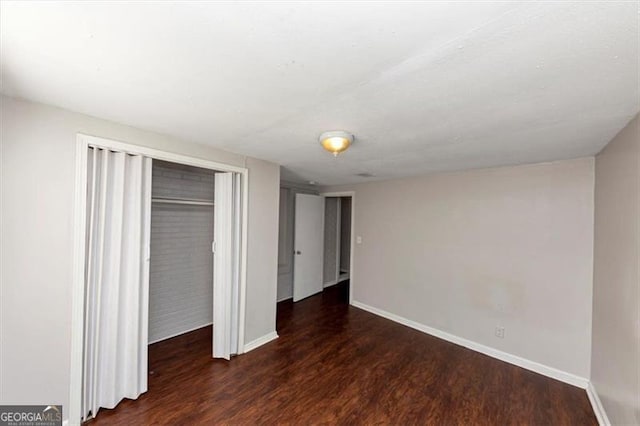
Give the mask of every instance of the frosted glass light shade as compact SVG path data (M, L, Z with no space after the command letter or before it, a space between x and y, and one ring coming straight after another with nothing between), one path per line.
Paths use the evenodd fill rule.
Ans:
M335 156L349 148L349 147L353 141L353 135L343 131L328 131L330 132L325 132L320 135L319 140L324 149L330 152Z

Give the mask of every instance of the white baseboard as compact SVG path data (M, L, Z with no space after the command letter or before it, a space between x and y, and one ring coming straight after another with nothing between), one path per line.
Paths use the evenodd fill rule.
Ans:
M294 297L292 296L286 296L277 300L277 303L287 300L291 299Z
M483 345L449 333L416 322L368 305L354 300L351 305L425 333L495 358L518 366L554 379L585 389L587 388L589 381L585 378L514 355Z
M276 331L270 333L252 341L245 344L244 347L244 354L255 349L278 338L279 337Z
M600 426L612 426L607 416L603 406L594 386L592 382L589 382L587 389L587 395L597 419Z

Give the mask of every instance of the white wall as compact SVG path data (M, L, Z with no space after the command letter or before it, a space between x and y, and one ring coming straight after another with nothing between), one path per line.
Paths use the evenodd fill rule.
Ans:
M278 224L280 168L273 163L253 158L247 157L246 166L249 170L250 194L248 203L249 213L248 230L249 234L246 311L246 327L245 342L250 342L275 332L278 258Z
M354 300L430 327L584 378L589 378L591 335L591 311L593 232L593 195L594 159L589 158L568 161L425 176L400 180L324 188L326 192L354 190L355 236L362 236L362 244L356 244L353 260L354 278L352 289ZM494 336L496 324L506 328L504 340Z
M640 276L639 272L640 218L640 135L639 120L637 115L605 148L596 158L595 181L595 238L592 357L591 378L609 419L614 424L640 424Z
M68 409L71 316L72 234L75 151L76 133L80 132L229 164L248 167L250 180L246 343L275 331L275 311L277 268L277 244L279 167L275 164L234 154L43 105L0 97L1 134L1 241L2 255L0 318L0 404L62 404Z

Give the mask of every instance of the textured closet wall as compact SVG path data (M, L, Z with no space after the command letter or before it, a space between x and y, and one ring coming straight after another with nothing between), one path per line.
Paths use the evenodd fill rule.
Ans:
M214 171L212 170L178 164L156 160L153 161L153 197L172 198L195 199L202 200L212 200L214 192Z
M213 239L213 206L200 206L176 204L167 204L155 202L152 205L151 232L151 250L149 296L149 342L156 342L212 323L212 303L213 257L211 249L211 243ZM209 170L158 161L154 161L153 170L152 193L154 198L166 198L213 199L214 181L214 172Z
M325 200L325 217L324 240L324 256L323 279L324 284L330 284L335 283L337 275L338 261L337 263L338 225L338 216L339 212L338 205L338 197L327 197Z

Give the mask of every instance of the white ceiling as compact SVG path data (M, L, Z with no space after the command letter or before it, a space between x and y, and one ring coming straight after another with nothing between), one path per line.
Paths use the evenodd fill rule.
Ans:
M638 68L639 50L638 2L558 2L300 3L97 3L31 3L1 2L2 92L272 161L284 165L283 178L332 184L370 181L355 174L367 172L384 179L444 171L570 158L597 153L639 110ZM352 131L357 138L351 149L336 159L322 150L316 139L322 131L340 129Z

